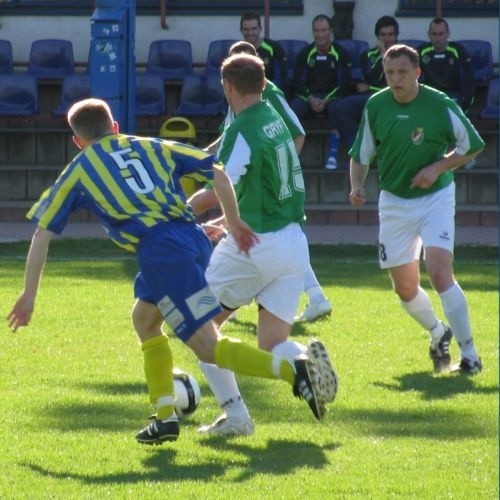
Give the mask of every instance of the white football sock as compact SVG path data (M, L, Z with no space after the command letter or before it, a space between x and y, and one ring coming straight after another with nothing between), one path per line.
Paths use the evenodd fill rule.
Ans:
M327 300L327 298L323 292L314 272L310 263L309 264L304 277L304 292L308 297L310 302Z
M293 364L294 358L298 356L307 352L307 347L302 344L296 342L288 341L284 341L274 347L271 352L277 357L285 359L289 361Z
M461 350L461 354L462 358L466 358L472 361L477 361L479 357L474 345L471 331L471 327L468 310L467 302L463 291L456 281L449 289L439 295L442 304L443 310Z
M241 395L233 372L229 370L220 368L215 365L199 361L199 365L220 407L225 411L228 418L238 420L250 419L248 410Z
M419 286L418 288L418 292L415 298L408 302L401 301L401 305L408 313L415 320L425 329L431 331L435 335L441 337L445 329L438 328L440 323L435 313L428 294Z

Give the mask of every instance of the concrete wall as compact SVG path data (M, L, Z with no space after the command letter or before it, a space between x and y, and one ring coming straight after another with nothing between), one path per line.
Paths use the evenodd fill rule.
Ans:
M205 60L209 42L214 39L229 38L239 39L239 16L200 16L197 20L190 16L168 16L169 31L161 29L159 17L138 16L136 28L136 56L138 62L146 62L150 41L167 37L172 38L188 39L192 42L194 60L201 63ZM90 35L90 20L84 17L60 17L56 18L37 16L1 16L0 38L9 39L13 43L14 57L16 61L27 61L31 42L39 38L59 38L73 40L76 61L84 62L87 60ZM308 40L312 39L311 28L311 21L314 16L321 13L333 15L333 0L305 0L304 16L273 16L270 25L271 39L294 38ZM394 15L397 7L397 0L355 0L353 37L366 40L371 44L374 40L373 30L376 19L385 14ZM453 39L480 38L492 42L495 61L499 60L499 25L498 18L449 18ZM426 32L430 18L399 18L400 30L400 38L426 39Z

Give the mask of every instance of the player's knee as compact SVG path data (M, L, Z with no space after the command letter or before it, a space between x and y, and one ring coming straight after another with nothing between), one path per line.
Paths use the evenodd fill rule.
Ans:
M429 273L429 278L432 284L434 289L439 293L441 293L449 289L453 285L454 281L453 274L446 269L436 269Z
M155 305L140 300L135 303L132 313L132 321L134 328L142 342L143 342L155 336L162 334L161 328L163 321L161 314Z
M394 291L402 302L409 302L415 298L418 292L418 286L410 283L399 283L394 285Z

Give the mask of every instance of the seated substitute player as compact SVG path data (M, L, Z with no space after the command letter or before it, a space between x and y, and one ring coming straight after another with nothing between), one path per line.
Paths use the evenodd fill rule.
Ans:
M288 104L283 93L279 88L266 78L266 84L261 97L270 103L281 116L290 132L298 155L304 144L305 132L298 118ZM311 322L331 314L332 306L322 289L312 267L310 262L305 273L304 286L304 292L308 298L308 303L305 309L295 320L301 322ZM189 201L196 213L200 214L213 207L216 202L215 195L201 191L197 196L191 197ZM258 55L253 45L244 41L239 41L232 45L229 51L229 55L241 53L247 53L251 55ZM229 109L223 126L225 130L234 120L234 113ZM216 146L220 143L220 138L209 146L209 150L215 152Z
M430 42L418 48L420 59L421 74L420 82L444 92L450 97L467 113L472 105L475 91L475 79L473 66L470 56L461 44L448 40L450 33L449 26L446 20L440 17L436 17L431 21L428 31Z
M378 19L375 25L375 35L377 39L376 45L368 50L360 54L360 64L363 74L363 81L356 83L356 93L345 97L338 102L338 112L342 119L338 121L338 127L341 137L345 138L348 147L349 149L354 141L365 104L371 95L387 86L383 70L382 60L387 49L396 43L399 32L399 25L394 17L385 15Z
M304 352L308 352L316 365L321 377L318 382L327 402L335 397L337 378L322 342L315 341L308 347L288 340L295 313L304 282L304 272L309 262L308 242L303 231L305 190L300 164L290 132L278 112L266 101L262 100L262 92L266 84L263 63L259 58L246 54L236 54L223 61L221 72L225 95L235 116L234 121L224 130L217 155L224 165L235 188L242 219L258 234L259 244L249 252L249 258L244 259L231 239L225 238L216 246L206 273L207 280L224 309L214 320L220 326L234 310L255 300L258 305L258 321L257 334L259 347L287 359L292 359ZM254 428L232 372L203 362L202 369L224 413L212 424L200 428L200 432L220 434L251 434ZM210 228L220 222L212 220Z
M212 245L200 226L194 222L195 215L186 203L179 179L184 175L190 175L205 183L212 179L230 230L229 238L244 259L257 240L256 235L240 218L233 188L227 176L208 154L196 148L173 142L120 134L107 104L99 99L87 99L74 104L68 112L68 120L74 134L74 142L82 150L28 213L28 218L38 223L27 258L24 289L7 318L12 331L28 324L32 316L39 283L52 236L64 229L72 212L80 208L88 209L97 215L116 244L136 253L139 268L134 291L137 299L132 312L133 324L142 344L145 374L151 403L156 407L156 416L136 436L138 443L155 444L178 439L179 423L174 411L173 361L168 339L161 331L164 320L175 333L201 360L254 376L284 379L293 386L294 394L305 398L317 419L321 419L325 412L324 399L317 385L317 374L312 361L305 355L298 356L292 363L218 333L212 320L221 310L217 300L206 281L205 272L212 250Z
M247 12L242 15L240 19L240 30L245 41L253 45L257 52L257 55L264 61L266 78L274 83L284 90L287 88L287 62L286 55L283 48L278 42L265 38L261 38L262 29L260 16L253 12Z
M449 344L453 334L461 349L461 362L450 369L466 374L475 374L481 372L482 364L473 342L466 298L453 273L455 190L452 171L464 165L482 151L484 142L460 108L445 94L417 82L420 74L418 53L412 47L397 44L388 49L383 62L386 79L389 87L372 96L367 103L355 142L351 151L351 191L349 198L353 206L360 206L365 202L364 183L371 160L377 159L380 191L379 200L379 259L381 267L388 270L394 289L407 313L430 333L430 356L437 372L450 368ZM430 280L440 299L449 327L437 318L429 297L420 284L420 256L424 246L424 261Z
M343 46L332 40L333 32L330 17L320 14L313 19L312 27L314 42L305 47L299 53L294 64L293 85L296 92L295 98L291 101L290 105L301 121L308 116L326 113L328 119L329 133L326 169L333 170L338 168L337 156L340 142L339 123L342 119L338 111L339 102L344 97L348 95L351 78L351 63L349 53Z

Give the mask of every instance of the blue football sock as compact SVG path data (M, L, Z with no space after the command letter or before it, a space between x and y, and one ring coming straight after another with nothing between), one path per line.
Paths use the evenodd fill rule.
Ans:
M332 157L336 158L338 153L339 146L340 140L340 135L336 132L332 132L329 137L328 148L328 157Z

